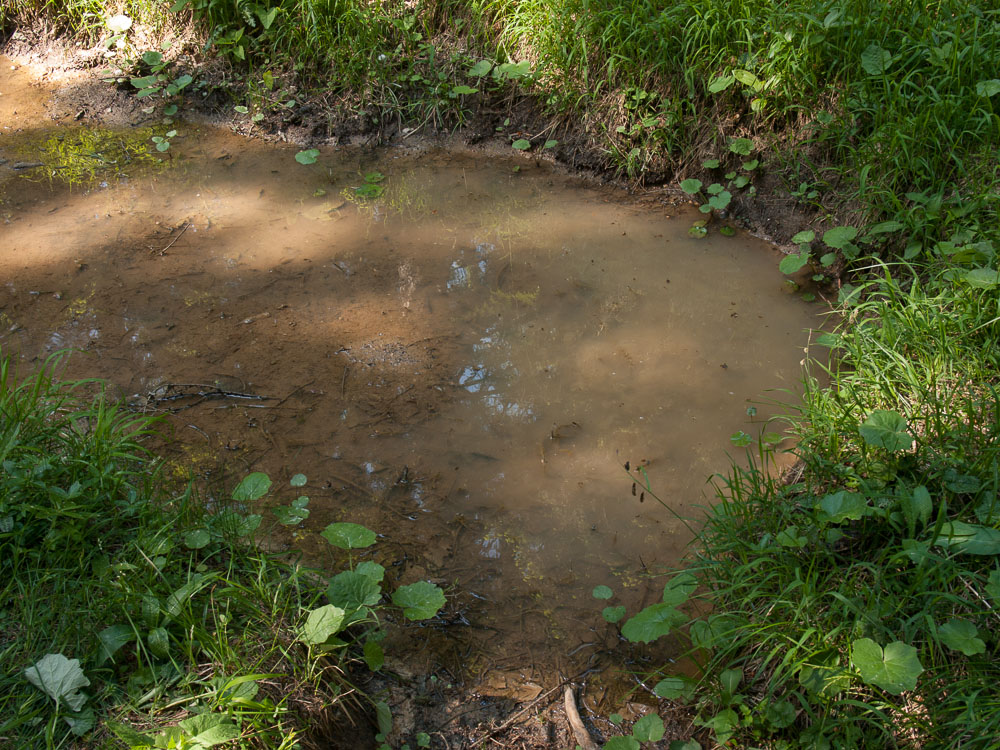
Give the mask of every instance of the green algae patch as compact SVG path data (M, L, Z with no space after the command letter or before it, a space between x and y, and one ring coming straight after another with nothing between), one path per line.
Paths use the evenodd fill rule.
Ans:
M76 130L47 135L41 140L30 141L18 150L22 158L38 162L41 166L24 172L23 177L33 180L47 179L51 182L59 182L72 187L91 187L108 180L137 176L164 169L170 162L155 155L152 147L153 128L141 128L124 131L95 128L83 128Z

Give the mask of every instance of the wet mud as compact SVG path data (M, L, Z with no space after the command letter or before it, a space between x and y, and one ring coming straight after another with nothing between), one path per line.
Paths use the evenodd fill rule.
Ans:
M479 695L531 702L565 677L587 677L587 706L615 711L631 681L622 670L670 657L672 644L633 652L600 613L604 605L626 605L629 615L658 599L664 582L654 574L677 563L693 538L688 524L712 498L709 476L726 469L734 432L758 435L778 401L793 400L809 329L819 326L818 308L785 293L775 250L748 236L691 238L686 230L701 215L687 207L651 208L528 160L499 160L435 151L412 154L325 151L313 165L296 162L297 149L254 142L207 126L178 123L166 153L152 151L148 133L108 131L46 120L31 81L0 58L0 347L27 371L57 352L72 348L63 376L104 378L133 409L163 414L173 436L163 450L172 476L195 475L211 493L223 493L249 471L267 471L279 489L272 504L308 494L312 515L298 528L272 528L271 547L299 551L311 564L334 570L339 561L319 534L333 520L363 523L381 535L371 554L399 584L427 578L447 589L448 607L427 625L394 632L387 647L399 672L471 685ZM615 591L609 603L591 597L598 583ZM309 477L305 488L292 490L287 480L299 472Z

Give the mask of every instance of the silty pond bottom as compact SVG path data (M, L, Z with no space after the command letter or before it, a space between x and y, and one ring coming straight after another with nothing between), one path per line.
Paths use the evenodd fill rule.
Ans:
M249 141L209 127L181 123L166 155L141 155L151 135L57 126L37 114L12 119L8 94L0 152L0 267L0 348L21 358L23 374L56 351L73 348L64 376L105 378L136 409L164 412L173 428L167 471L204 478L212 492L224 492L250 471L267 471L275 480L277 505L306 493L312 514L300 528L275 527L270 545L301 550L309 563L334 570L333 551L318 534L333 520L363 523L381 535L369 554L402 584L426 577L448 589L449 603L439 619L389 645L408 660L503 692L596 666L620 665L617 628L600 617L604 605L626 605L629 614L659 599L664 581L648 575L678 562L693 536L679 517L696 518L713 495L707 479L742 452L729 438L741 430L755 436L771 412L761 400L793 400L810 328L819 326L818 308L785 293L775 250L748 236L691 238L686 230L700 214L685 207L639 206L628 197L530 163L431 151L406 155L323 152L311 166L295 162L296 149ZM633 489L624 462L643 473L670 510ZM5 63L0 92L17 94L17 82ZM598 583L616 592L608 603L591 598ZM295 491L287 480L305 473L309 484Z

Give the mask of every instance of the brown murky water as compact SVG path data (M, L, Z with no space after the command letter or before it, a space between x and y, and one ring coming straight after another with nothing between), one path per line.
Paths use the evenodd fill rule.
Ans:
M488 676L481 690L522 688L547 675L577 673L617 640L590 591L608 583L631 612L657 599L663 584L646 575L679 560L692 536L675 514L692 518L710 498L709 474L725 470L733 432L757 432L769 409L748 418L747 405L796 385L808 328L818 325L815 309L784 293L774 251L750 237L689 239L693 211L673 217L536 165L433 152L403 156L324 153L313 166L295 163L295 150L242 140L220 130L180 124L163 169L124 160L112 145L79 157L104 163L92 183L69 186L43 168L11 168L37 159L43 141L75 132L43 120L34 101L14 102L28 90L5 60L0 78L0 205L0 348L34 367L54 351L76 348L65 375L105 377L137 408L169 412L177 440L168 450L172 469L205 477L212 488L230 487L249 470L267 470L281 487L296 472L307 474L312 516L293 534L278 527L274 544L296 546L318 565L332 561L319 532L332 520L362 522L383 535L373 554L402 582L428 577L449 589L450 603L441 620L400 641L412 660L436 660L455 675ZM642 468L672 511L633 495L623 462ZM378 199L359 199L355 190L375 171L384 174Z

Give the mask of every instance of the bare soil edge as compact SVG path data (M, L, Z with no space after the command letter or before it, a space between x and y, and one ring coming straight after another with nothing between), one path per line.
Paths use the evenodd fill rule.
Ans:
M544 161L564 171L627 191L640 202L668 205L689 202L689 198L675 186L680 176L704 176L698 167L704 159L717 157L708 133L716 130L715 122L705 121L706 137L698 140L704 144L673 165L673 172L648 173L640 180L630 180L620 175L596 134L598 123L548 115L532 96L481 96L464 125L452 129L435 129L401 121L394 116L378 120L359 114L358 107L320 95L309 97L306 85L296 86L300 102L293 112L271 113L254 125L235 115L233 95L245 87L239 76L222 60L193 54L186 56L197 63L198 77L207 83L208 96L184 99L184 118L225 128L252 138L311 147L348 147L361 150L394 149L410 153L435 148L486 156L517 157L507 133L498 133L497 125L508 119L524 135L556 139L559 145L547 151L521 155L527 161ZM150 102L137 100L131 87L105 84L96 73L118 61L106 59L103 46L88 48L51 34L43 27L17 30L0 42L0 52L32 68L39 77L63 88L54 103L53 119L75 118L113 125L152 124L159 116L143 114L142 108ZM798 252L789 239L798 232L830 222L834 210L802 204L789 194L790 175L774 156L787 149L781 138L794 139L798 134L788 132L773 143L755 180L756 195L735 194L728 216L752 234L775 245L785 253ZM183 39L174 47L191 50L198 48L193 39Z

